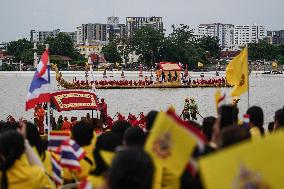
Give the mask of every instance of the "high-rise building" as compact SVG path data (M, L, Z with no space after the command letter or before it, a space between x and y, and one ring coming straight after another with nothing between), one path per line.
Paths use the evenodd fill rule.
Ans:
M52 31L45 31L31 30L30 33L30 41L33 42L38 42L42 43L49 37L55 37L60 33L60 29L56 29Z
M122 38L120 37L125 37L126 35L126 28L125 24L119 24L119 17L117 17L111 16L113 17L108 17L107 20L107 40L108 42L111 35L115 35L115 37Z
M234 43L236 47L244 46L249 43L258 43L260 39L261 41L266 35L266 30L264 26L260 25L252 24L254 25L236 25L234 29Z
M219 43L222 48L232 48L234 43L234 25L230 24L214 23L212 24L200 24L198 28L198 33L199 37L206 36L216 37L219 39Z
M82 24L82 25L77 27L77 44L83 44L86 42L91 43L94 41L107 41L107 25L105 24L93 23L89 23L87 24Z
M267 34L268 37L271 37L271 40L272 44L280 45L284 45L284 30L280 30L276 31L268 31Z
M148 27L161 31L163 31L163 22L162 17L126 17L126 24L127 36L132 36L134 32L144 27Z

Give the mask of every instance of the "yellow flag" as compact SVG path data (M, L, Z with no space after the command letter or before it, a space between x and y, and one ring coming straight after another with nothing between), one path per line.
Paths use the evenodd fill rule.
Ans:
M199 62L198 63L198 67L203 67L204 66L203 63Z
M155 121L154 125L147 140L145 147L145 151L147 151L153 159L155 163L168 170L173 174L179 176L181 175L190 159L191 154L193 150L197 144L197 140L198 136L196 137L194 132L191 131L183 125L184 123L173 113L166 112L160 112L157 117Z
M258 140L248 141L225 149L212 155L201 158L199 162L201 174L201 178L206 189L236 189L247 188L270 189L282 189L284 185L284 150L283 146L284 140L284 131L279 131L273 135L266 136L265 138Z
M231 96L239 96L247 91L248 91L248 49L246 48L244 48L241 53L232 60L228 65L226 69L226 77L227 81L229 84L234 86L231 93Z

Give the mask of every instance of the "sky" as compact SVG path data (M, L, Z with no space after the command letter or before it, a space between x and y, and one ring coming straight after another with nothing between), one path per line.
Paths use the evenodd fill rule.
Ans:
M77 26L86 23L106 23L107 16L116 16L120 17L120 23L125 23L125 17L130 16L159 16L163 17L165 28L169 33L171 24L186 24L195 29L200 24L219 22L238 25L258 23L264 25L269 30L277 30L284 29L284 13L283 9L284 5L284 0L100 0L8 0L0 0L0 42L6 42L25 37L29 39L29 34L31 29L40 30L50 30L59 28L62 31L75 31Z

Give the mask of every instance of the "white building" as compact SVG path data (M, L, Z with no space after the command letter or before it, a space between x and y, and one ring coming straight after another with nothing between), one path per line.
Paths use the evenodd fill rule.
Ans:
M244 46L249 43L257 43L265 37L267 32L264 26L260 25L252 24L254 25L236 25L234 29L234 43L236 47L239 47Z
M52 31L45 31L31 30L30 33L30 41L33 42L38 42L42 43L43 42L49 37L55 37L60 33L60 29L56 29Z
M206 36L216 37L219 39L219 43L222 49L223 48L232 48L234 41L234 25L230 24L214 23L212 24L200 24L198 28L198 33L199 37Z

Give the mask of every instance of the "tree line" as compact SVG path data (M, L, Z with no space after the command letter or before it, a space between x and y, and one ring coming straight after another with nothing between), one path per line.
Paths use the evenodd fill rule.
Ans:
M34 60L34 52L37 52L38 55L40 55L45 51L45 47L44 43L49 45L49 51L51 55L59 55L66 56L72 59L73 62L80 62L85 63L85 59L78 51L75 47L71 37L64 33L60 33L55 37L49 37L45 40L43 44L37 44L37 49L34 49L34 44L26 39L20 39L16 41L12 41L7 44L7 50L8 54L13 56L13 61L18 62L22 61L23 62L29 64L33 64ZM55 58L51 57L51 62L53 63L62 64L62 61L57 58Z
M109 43L102 48L102 51L107 61L112 63L129 62L129 54L134 53L139 56L138 63L149 68L155 67L155 63L163 61L178 62L188 66L189 69L193 69L197 66L197 62L201 62L204 64L216 63L220 58L221 50L218 38L216 37L205 36L200 38L194 35L193 31L186 25L173 26L172 27L172 32L168 35L161 31L146 27L136 31L131 37L125 37L119 38L114 35L110 35ZM84 64L86 60L77 50L70 36L64 33L59 33L55 38L49 37L45 40L44 44L49 44L49 50L51 55L58 55L67 56L72 59L71 63L80 63ZM261 40L259 43L252 43L248 45L249 51L249 59L252 61L261 60L272 61L277 60L280 64L284 64L284 45L277 46ZM8 42L7 49L8 54L12 55L14 61L19 62L21 61L33 65L34 55L35 50L39 56L41 55L45 49L45 45L37 44L37 50L33 49L33 43L25 39L18 39L20 40ZM51 62L59 64L61 68L65 66L62 61L51 57Z
M157 30L147 27L141 29L134 32L133 36L126 38L119 38L113 37L109 44L105 45L102 49L103 55L104 53L106 59L110 62L123 62L121 61L129 62L128 57L129 53L135 52L136 55L139 55L139 62L148 67L154 67L156 62L166 61L175 62L179 62L186 65L190 68L195 68L198 62L202 62L206 64L213 61L211 60L219 59L221 50L219 44L219 40L215 37L205 36L201 38L197 38L194 34L192 30L186 25L180 25L177 27L173 25L172 28L173 31L167 36L161 31Z

